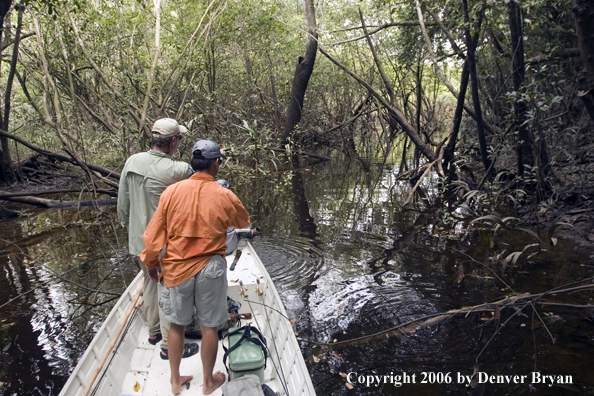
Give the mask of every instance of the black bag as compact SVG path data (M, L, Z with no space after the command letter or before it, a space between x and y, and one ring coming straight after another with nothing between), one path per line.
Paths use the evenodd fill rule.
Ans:
M229 319L225 324L217 329L219 333L219 337L221 340L221 332L230 328L236 326L241 323L240 319L239 310L241 307L241 303L235 301L228 296L227 297L227 306L229 314L235 314L236 319L234 320ZM190 325L186 326L186 337L193 339L201 339L202 337L201 328L195 328L194 321ZM191 336L188 335L189 332Z

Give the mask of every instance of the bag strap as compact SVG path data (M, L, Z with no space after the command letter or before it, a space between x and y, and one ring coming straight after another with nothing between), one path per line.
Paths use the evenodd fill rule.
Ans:
M223 345L224 353L223 360L227 373L229 373L229 368L226 363L227 358L233 350L234 350L238 347L246 340L253 343L261 348L263 352L264 358L264 368L266 368L268 354L268 350L266 340L258 329L250 325L246 325L233 331L226 334L224 338L225 338L238 333L243 332L243 333L239 340L233 345L227 348ZM257 337L251 337L251 332L256 333Z
M230 346L230 348L226 348L223 343L224 354L223 358L223 362L225 366L227 373L229 373L229 369L226 363L227 358L230 354L233 351L242 344L244 340L249 339L249 331L251 326L245 326L228 333L225 337L229 337L230 336L238 333L243 332L243 333L239 340L235 344Z

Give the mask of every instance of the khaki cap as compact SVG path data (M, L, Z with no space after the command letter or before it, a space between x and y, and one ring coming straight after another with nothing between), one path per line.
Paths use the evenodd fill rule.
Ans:
M173 119L169 118L163 118L157 120L154 124L152 130L152 137L158 139L162 139L171 137L176 136L187 133L187 129L185 126L179 125L177 121Z

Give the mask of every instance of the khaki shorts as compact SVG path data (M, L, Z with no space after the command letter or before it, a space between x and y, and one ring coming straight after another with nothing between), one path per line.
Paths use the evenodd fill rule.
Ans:
M180 325L188 325L193 321L192 317L195 307L198 321L203 327L219 327L224 325L229 319L227 304L227 288L226 261L222 256L216 255L211 257L206 266L195 275L180 285L169 288L163 286L159 300L160 314L169 322Z

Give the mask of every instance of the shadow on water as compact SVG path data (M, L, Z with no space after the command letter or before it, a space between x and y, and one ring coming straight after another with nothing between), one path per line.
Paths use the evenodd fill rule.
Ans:
M485 265L493 253L472 232L440 230L431 213L422 213L420 207L404 210L401 205L411 192L407 179L398 177L398 165L336 160L320 166L306 168L290 175L278 174L235 189L264 235L254 240L254 246L271 275L291 318L297 318L296 331L318 395L561 395L594 394L594 319L591 310L559 306L526 306L519 312L513 308L503 309L497 321L491 309L443 319L426 326L376 337L371 341L341 342L381 332L417 318L499 300L512 293ZM0 237L0 285L1 325L0 358L0 395L56 395L112 305L113 294L122 292L137 270L125 255L126 237L112 210L107 212L77 211L43 212L25 219L5 222ZM514 283L505 279L516 293L543 292L578 279L592 278L594 272L593 251L579 250L561 239L558 248L544 259L524 261L515 271ZM524 383L489 383L470 389L466 377L472 375L478 360L479 371L496 376L528 375ZM533 370L547 375L572 376L573 385L530 384ZM526 237L510 233L502 243L509 249L527 244ZM593 296L576 293L563 297L565 303L582 304ZM434 180L424 180L429 200L435 200Z

